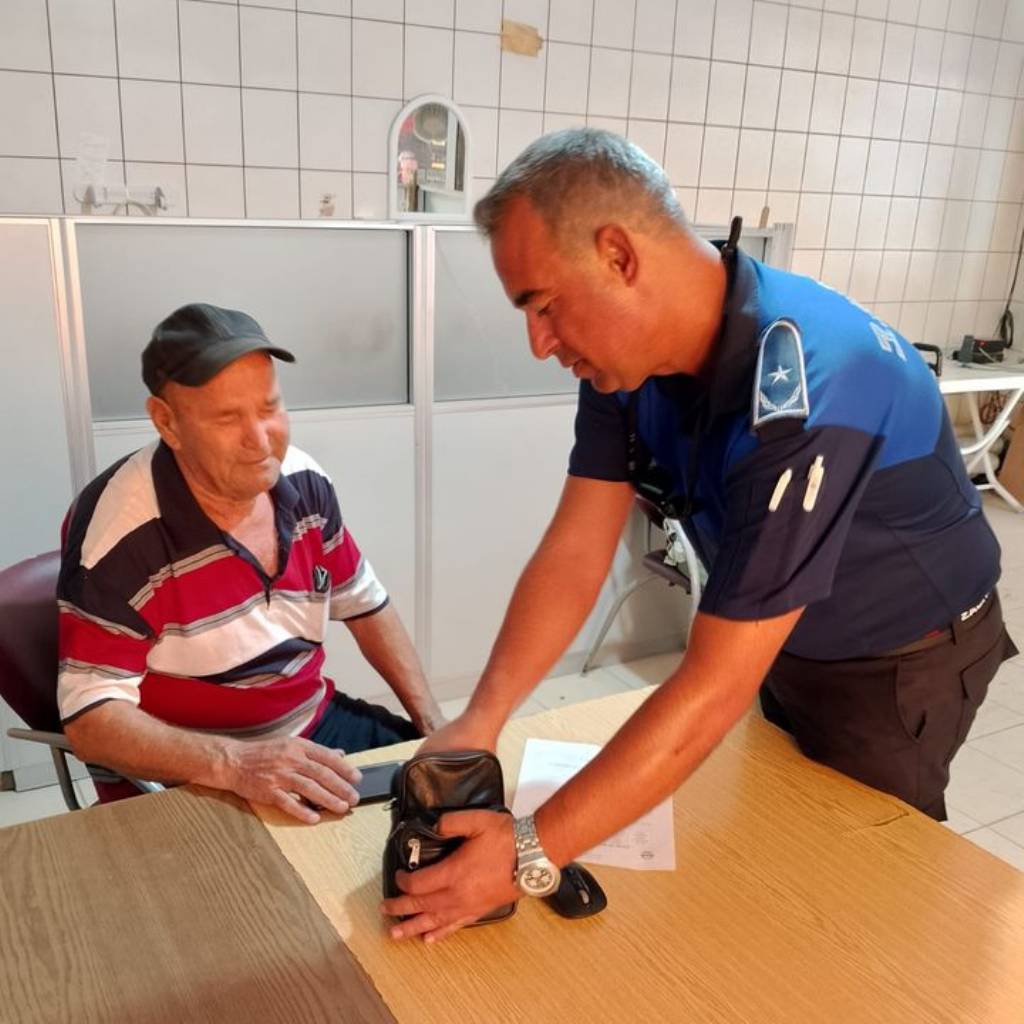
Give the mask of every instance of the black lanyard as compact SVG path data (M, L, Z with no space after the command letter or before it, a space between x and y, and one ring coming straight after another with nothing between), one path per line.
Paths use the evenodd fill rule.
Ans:
M673 479L667 470L656 462L640 435L638 425L639 389L630 393L627 404L627 469L630 481L636 491L655 503L665 516L685 522L699 511L695 493L698 479L700 443L710 422L710 414L706 394L699 397L694 431L688 439L688 452L684 495L677 494ZM734 275L737 247L742 228L742 217L736 216L732 221L728 238L720 251L727 275L727 297L731 291ZM723 313L719 336L725 335L727 315Z

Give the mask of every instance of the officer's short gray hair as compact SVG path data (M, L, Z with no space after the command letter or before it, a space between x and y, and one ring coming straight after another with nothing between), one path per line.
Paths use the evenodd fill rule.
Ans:
M510 202L517 197L526 198L542 217L553 234L563 240L600 219L624 221L650 229L680 229L687 221L664 170L635 144L611 132L593 128L569 128L535 139L501 174L484 197L475 204L474 213L475 224L489 237L499 226Z

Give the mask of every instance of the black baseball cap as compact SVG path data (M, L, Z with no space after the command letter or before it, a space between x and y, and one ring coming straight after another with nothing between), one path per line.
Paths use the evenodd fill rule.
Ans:
M271 343L256 320L244 312L222 308L208 303L191 303L176 310L155 327L151 339L142 354L142 377L151 394L158 395L168 381L194 387L202 386L233 361L251 352L264 351L276 358L293 364L295 358L290 352Z

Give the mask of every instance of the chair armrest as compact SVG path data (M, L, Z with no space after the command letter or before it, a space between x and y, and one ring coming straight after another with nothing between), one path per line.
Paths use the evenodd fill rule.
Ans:
M161 783L140 779L133 777L126 777L126 780L133 785L143 793L155 793L164 791L166 787Z
M41 743L51 748L59 783L69 810L78 810L80 807L63 754L75 754L65 734L13 727L8 729L8 735L13 738ZM123 780L130 783L142 793L152 793L164 791L165 786L160 783L117 774L110 771L111 781ZM92 765L86 765L92 776L97 770L105 773L111 770Z
M7 730L7 735L12 738L36 742L73 754L74 752L65 734L45 731L12 727Z

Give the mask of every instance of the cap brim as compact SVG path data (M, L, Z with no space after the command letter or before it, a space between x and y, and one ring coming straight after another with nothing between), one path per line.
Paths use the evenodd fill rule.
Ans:
M206 383L238 358L253 352L262 351L273 357L292 364L296 361L293 354L282 348L272 345L266 338L244 337L234 338L201 352L173 375L170 379L179 384L192 387L200 386Z

